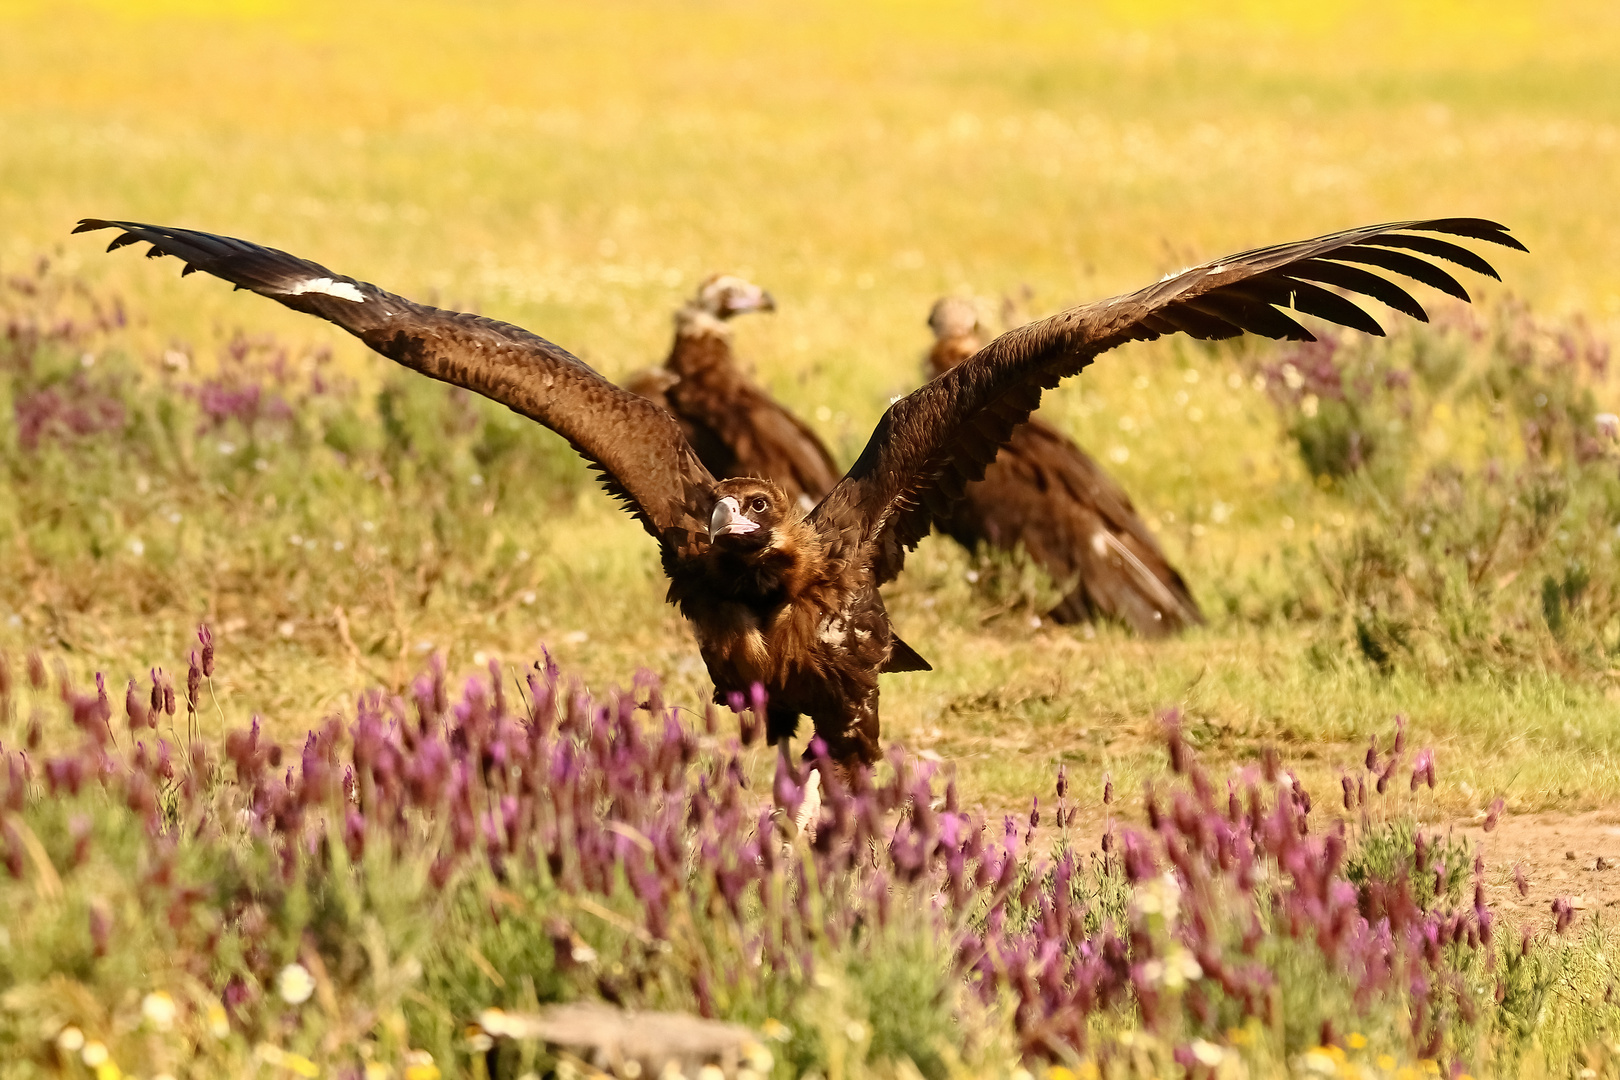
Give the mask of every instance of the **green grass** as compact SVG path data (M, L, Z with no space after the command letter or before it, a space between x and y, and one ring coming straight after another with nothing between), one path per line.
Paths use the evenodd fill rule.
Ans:
M738 324L741 352L849 461L891 397L917 384L929 303L948 290L998 299L1029 285L1033 314L1126 289L1218 253L1370 221L1467 212L1505 220L1532 252L1495 257L1507 284L1477 290L1496 312L1516 294L1556 333L1582 319L1605 341L1620 314L1620 228L1610 206L1620 157L1620 92L1608 69L1620 37L1613 5L1243 5L1212 17L1183 4L999 8L978 5L372 4L267 3L0 4L0 275L26 277L48 255L50 288L124 299L129 328L57 342L42 362L50 375L121 373L133 420L117 437L26 454L0 425L0 647L123 678L182 661L196 623L209 621L231 661L215 690L231 715L259 712L283 736L304 730L375 682L399 688L435 650L464 672L483 656L527 664L544 645L598 689L645 665L663 676L670 700L699 707L709 688L687 630L666 604L652 546L555 439L401 377L350 339L272 304L65 233L85 214L195 225L279 246L398 291L529 325L617 377L662 358L672 309L707 271L735 269L771 288L782 311ZM1469 817L1502 792L1513 810L1605 807L1620 798L1620 709L1611 624L1593 614L1581 640L1536 622L1542 577L1573 551L1603 587L1615 578L1610 495L1590 474L1569 472L1572 549L1526 557L1526 577L1479 607L1431 605L1396 612L1426 644L1385 672L1364 659L1327 572L1360 529L1399 546L1430 466L1523 460L1518 415L1476 391L1495 363L1486 347L1469 351L1461 378L1424 395L1424 432L1368 483L1317 483L1254 372L1282 354L1168 341L1119 350L1050 397L1045 413L1109 463L1181 566L1212 622L1176 641L1147 645L1115 629L1030 628L1017 611L986 622L965 554L927 539L889 596L898 629L937 669L885 679L885 736L950 760L970 802L1022 808L1062 761L1093 804L1106 771L1127 791L1160 772L1155 714L1178 706L1206 758L1223 768L1283 743L1313 785L1400 712L1442 761L1435 816ZM215 368L234 332L274 337L305 381L319 349L350 389L307 405L293 424L199 432L194 408L163 403ZM84 310L84 300L7 294L7 315ZM1570 393L1617 412L1614 376L1585 372ZM1410 334L1380 355L1412 363ZM185 353L190 370L165 374L164 352Z

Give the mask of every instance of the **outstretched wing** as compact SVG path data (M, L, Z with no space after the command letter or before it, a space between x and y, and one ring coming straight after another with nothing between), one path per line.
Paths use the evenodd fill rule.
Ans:
M521 328L486 318L421 305L278 250L204 232L129 222L83 219L74 232L113 228L122 230L107 250L143 241L153 245L147 256L175 255L186 263L183 275L200 270L342 327L383 355L425 375L479 393L557 432L596 468L605 487L660 541L666 559L683 557L707 542L707 509L714 480L689 447L676 421L656 404L614 385L566 350Z
M1469 294L1453 276L1432 261L1437 258L1497 279L1495 269L1475 252L1433 234L1466 237L1525 250L1501 225L1480 219L1449 218L1362 227L1313 239L1242 252L1174 275L1134 293L1075 308L1003 334L972 357L891 406L847 475L812 514L812 520L843 558L868 558L880 583L899 573L906 552L928 533L933 517L946 513L968 482L979 478L1018 425L1037 407L1043 390L1084 369L1098 354L1124 343L1182 331L1200 339L1230 338L1246 332L1280 339L1315 340L1284 308L1381 336L1381 325L1341 293L1362 294L1425 322L1427 312L1405 288L1374 271L1387 271L1424 283L1467 302Z

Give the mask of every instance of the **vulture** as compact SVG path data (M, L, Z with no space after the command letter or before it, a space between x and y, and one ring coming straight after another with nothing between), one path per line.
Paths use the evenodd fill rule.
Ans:
M1074 308L1005 333L968 359L889 406L857 461L808 514L773 480L749 477L715 480L668 411L608 381L559 345L510 324L422 305L288 253L202 231L84 218L75 231L119 229L108 250L147 241L150 256L166 255L292 308L329 320L402 366L486 396L554 430L597 469L604 486L658 543L670 600L689 621L720 701L760 684L768 695L766 729L773 743L790 739L806 714L832 762L844 772L879 758L879 677L884 672L927 670L929 665L893 632L879 589L900 574L905 558L1039 405L1041 393L1121 344L1181 332L1203 339L1229 338L1248 332L1279 339L1314 340L1295 312L1381 336L1380 324L1344 294L1361 294L1421 320L1426 310L1390 273L1404 276L1467 301L1468 292L1436 259L1498 278L1483 257L1447 237L1462 237L1525 250L1502 225L1476 218L1444 218L1368 226L1237 254L1174 274L1135 292Z
M781 486L789 498L808 512L833 488L841 474L828 450L812 430L747 377L734 360L729 319L740 312L775 310L771 295L758 286L732 275L713 275L702 283L696 295L677 311L675 340L665 366L633 376L626 388L665 407L678 421L688 443L711 474L720 479L747 476L771 479Z
M1078 444L1053 427L1034 416L1017 428L981 480L968 483L963 498L935 521L936 526L972 552L981 544L1010 551L1018 545L1062 587L1074 586L1047 616L1060 623L1074 623L1104 617L1122 621L1147 638L1164 636L1204 621L1196 602L1123 491ZM937 377L969 359L984 346L977 311L969 301L947 297L936 303L928 319L936 340L928 356L930 374Z

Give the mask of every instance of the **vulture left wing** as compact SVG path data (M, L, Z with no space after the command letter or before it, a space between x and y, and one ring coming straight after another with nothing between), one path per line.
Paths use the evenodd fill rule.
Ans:
M334 322L383 355L425 375L479 393L559 433L598 470L603 483L660 543L666 564L706 546L709 491L715 481L692 452L674 418L652 402L615 386L566 350L521 328L486 318L421 305L284 252L204 232L138 223L84 219L73 232L113 228L122 230L107 250L143 241L153 245L147 256L175 255L186 263L183 275L200 269L297 310Z
M966 483L981 478L1014 429L1038 406L1042 391L1081 371L1099 354L1124 343L1182 331L1200 339L1230 338L1248 332L1279 339L1314 340L1313 334L1282 309L1290 309L1382 337L1382 326L1341 292L1368 296L1424 322L1426 310L1401 286L1373 270L1391 271L1467 301L1470 295L1454 277L1431 260L1438 258L1499 280L1493 267L1473 251L1433 234L1466 237L1525 251L1504 226L1482 219L1448 218L1368 226L1308 240L1251 250L1187 270L1134 293L1075 308L1003 334L972 357L890 406L850 472L810 516L843 559L865 553L880 584L898 575L906 554L961 494Z

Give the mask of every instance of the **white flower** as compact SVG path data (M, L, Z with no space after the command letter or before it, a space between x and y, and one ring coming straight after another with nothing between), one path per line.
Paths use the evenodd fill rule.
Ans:
M295 962L284 967L278 974L276 982L278 995L288 1004L299 1005L307 1001L312 995L315 989L315 982L309 971L300 964Z
M146 994L142 1001L141 1008L143 1018L159 1031L168 1031L172 1026L177 1014L177 1006L172 996L162 990Z
M59 1049L66 1053L75 1053L85 1046L85 1037L83 1033L78 1027L70 1025L63 1028L57 1035L56 1042Z
M85 1044L82 1049L81 1058L85 1065L93 1069L107 1062L110 1055L106 1046L101 1041L93 1041Z

